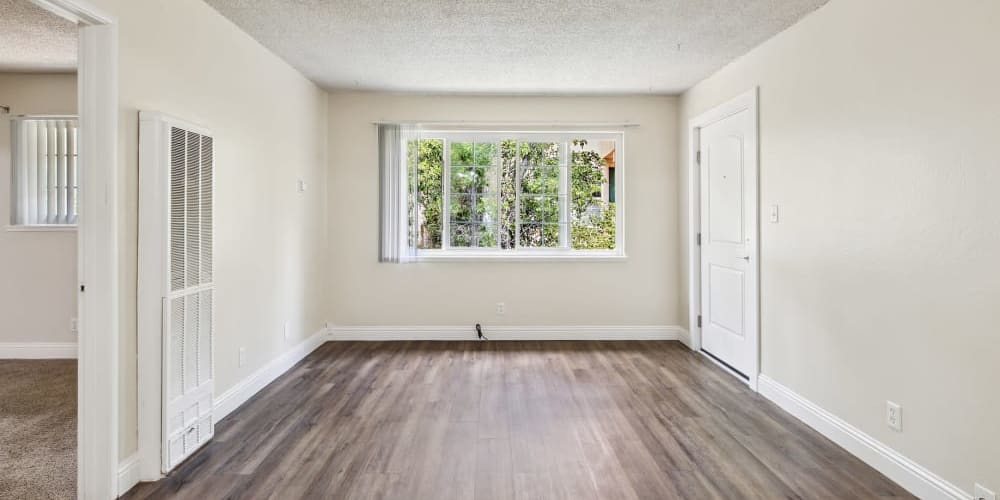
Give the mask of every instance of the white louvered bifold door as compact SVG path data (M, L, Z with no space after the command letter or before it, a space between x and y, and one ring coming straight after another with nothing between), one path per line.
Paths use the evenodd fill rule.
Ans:
M163 433L164 472L170 471L213 436L213 368L214 290L212 243L213 141L211 137L173 126L169 130L169 200L168 289L163 299L163 404L164 412Z

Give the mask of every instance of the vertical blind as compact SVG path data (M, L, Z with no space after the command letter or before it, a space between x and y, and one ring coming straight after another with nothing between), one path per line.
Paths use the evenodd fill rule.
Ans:
M411 260L413 249L409 241L409 184L411 180L408 174L409 166L407 150L409 142L415 137L413 128L396 124L378 124L380 197L379 208L379 262L404 263Z
M71 225L77 223L78 205L78 126L76 117L50 117L40 118L25 117L12 120L12 212L12 225Z

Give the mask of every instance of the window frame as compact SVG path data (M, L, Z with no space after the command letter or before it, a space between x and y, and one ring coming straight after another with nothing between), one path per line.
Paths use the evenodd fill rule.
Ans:
M74 163L77 169L73 177L73 185L57 186L56 189L74 190L74 199L77 209L80 202L80 160L79 116L67 114L27 114L17 116L11 119L11 134L9 152L10 173L9 178L10 211L6 229L9 232L54 232L77 231L79 224L79 212L73 214L74 221L69 223L50 223L40 222L18 223L19 200L17 190L17 174L18 168L17 161L18 151L26 146L20 143L21 136L15 133L16 129L13 122L18 122L18 127L24 126L23 123L29 121L70 121L75 122L77 132L74 141Z
M412 140L442 140L442 196L441 249L425 249L411 248L412 260L419 262L507 261L621 261L627 258L625 250L625 130L582 129L578 130L494 130L439 128L419 128ZM515 233L514 248L507 249L499 248L502 226L499 222L503 196L501 190L495 193L497 201L496 248L456 247L451 245L451 201L453 194L451 190L452 165L451 160L451 143L458 142L479 144L486 143L496 144L496 162L488 168L494 168L499 190L502 171L501 141L514 139L519 145L526 142L555 142L560 144L559 179L559 205L560 247L520 247L521 215L521 175L516 175L515 200ZM614 194L615 202L615 249L571 249L570 192L570 170L572 166L570 156L572 140L585 139L591 142L611 140L615 142ZM415 177L409 180L412 190L416 189Z

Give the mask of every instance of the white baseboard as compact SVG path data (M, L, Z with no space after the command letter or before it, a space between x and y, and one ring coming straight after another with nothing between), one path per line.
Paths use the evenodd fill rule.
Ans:
M690 349L692 346L692 341L690 332L686 328L678 327L679 331L677 340L682 343Z
M139 456L135 453L124 460L120 461L118 473L118 496L122 496L139 483L140 479Z
M307 356L322 344L328 340L328 331L323 329L303 341L280 356L271 361L223 393L216 397L214 401L213 424L220 421L266 386Z
M76 359L78 354L78 347L76 342L29 342L27 343L0 343L0 359Z
M758 380L758 389L759 393L869 465L899 484L913 494L925 500L972 500L973 496L846 422L765 375L759 375Z
M677 326L497 326L483 325L484 335L491 340L503 341L512 340L679 340L683 338L684 329ZM476 332L474 326L335 326L331 328L330 341L388 341L421 340L448 341L461 340L477 340Z

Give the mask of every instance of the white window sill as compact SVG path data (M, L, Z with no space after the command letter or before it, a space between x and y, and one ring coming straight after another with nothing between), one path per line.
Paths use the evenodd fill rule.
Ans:
M6 227L8 232L54 232L77 231L78 226L74 224L70 225L54 224L47 224L43 225L14 225Z
M418 253L411 261L420 263L429 262L622 262L628 260L624 253L612 252L510 252L446 251Z

